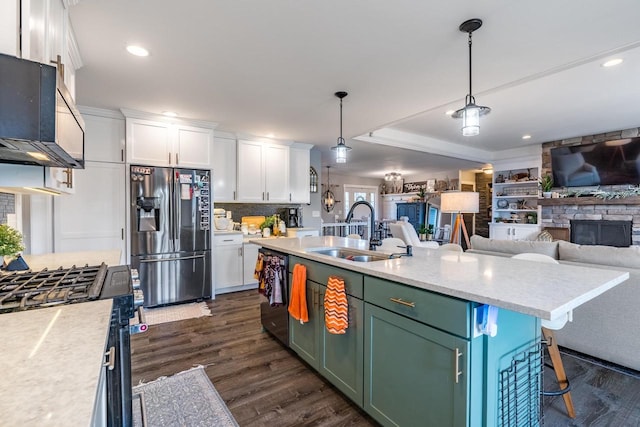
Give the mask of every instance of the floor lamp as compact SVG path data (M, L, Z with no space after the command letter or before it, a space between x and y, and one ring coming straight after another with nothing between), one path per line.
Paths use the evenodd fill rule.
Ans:
M465 242L468 249L470 246L469 238L463 218L463 213L475 213L479 212L479 192L473 192L449 191L441 193L441 211L444 213L453 213L457 214L455 224L452 230L450 242L461 244L462 238L460 229L464 235Z

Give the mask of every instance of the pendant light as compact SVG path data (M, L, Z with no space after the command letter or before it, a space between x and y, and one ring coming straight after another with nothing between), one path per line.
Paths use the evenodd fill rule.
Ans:
M463 136L473 136L479 134L479 117L487 114L491 111L490 107L475 105L475 99L472 94L472 33L482 26L482 20L475 18L464 22L459 26L459 30L468 34L469 60L469 92L465 98L465 107L456 111L451 117L463 119L462 132Z
M323 205L326 212L330 212L333 211L335 204L335 197L331 189L330 181L329 176L329 172L330 166L327 166L327 190L322 194L323 201Z
M346 163L347 151L351 150L351 147L345 145L345 141L342 135L342 99L348 95L347 92L342 91L334 93L336 94L334 95L340 99L340 135L337 141L337 145L331 148L336 151L336 163Z

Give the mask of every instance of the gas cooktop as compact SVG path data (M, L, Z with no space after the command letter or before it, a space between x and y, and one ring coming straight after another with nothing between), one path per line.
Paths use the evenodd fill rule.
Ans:
M49 270L12 272L0 274L0 313L46 307L54 305L84 302L100 299L120 297L125 297L130 300L131 312L134 308L133 291L130 272L127 266L109 267L103 263L100 265L53 269Z

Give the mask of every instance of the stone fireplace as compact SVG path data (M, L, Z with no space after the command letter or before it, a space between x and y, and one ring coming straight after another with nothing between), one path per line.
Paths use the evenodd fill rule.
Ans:
M614 221L623 221L631 224L631 245L640 245L640 197L633 196L624 198L606 199L595 197L572 197L549 199L540 199L538 204L541 208L541 223L543 228L548 227L568 230L565 235L569 238L572 220L595 221L609 222ZM542 162L541 177L551 172L551 159L550 150L558 147L591 144L605 141L636 137L640 135L640 128L634 128L623 130L547 142L542 144ZM602 190L623 190L629 186L603 186L598 188Z
M627 224L627 230L619 233L630 233L630 245L640 245L640 197L631 197L622 199L604 200L594 197L566 197L568 198L540 199L538 203L542 206L541 221L543 227L551 227L566 228L573 235L572 225L574 221L610 223L614 228L623 223ZM583 243L587 244L602 244L611 245L610 243Z

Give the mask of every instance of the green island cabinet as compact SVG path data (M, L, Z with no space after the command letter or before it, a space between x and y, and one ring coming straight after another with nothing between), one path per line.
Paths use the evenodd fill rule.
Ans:
M474 333L474 318L480 304L292 256L289 265L302 264L307 267L307 299L310 321L303 325L290 317L290 346L298 355L383 426L494 426L539 425L541 407L540 398L542 361L540 347L540 322L537 318L500 308L498 318L498 334L494 337ZM349 327L345 335L332 335L325 330L322 300L329 275L344 277L349 301Z
M307 273L306 295L309 317L309 322L302 324L290 316L290 346L297 354L350 399L361 407L363 403L363 359L364 343L363 275L301 258L289 257L290 275L289 285L291 291L293 267L297 264L305 265ZM328 279L332 275L340 277L344 280L348 303L349 325L345 334L332 334L327 331L324 321L324 296Z

